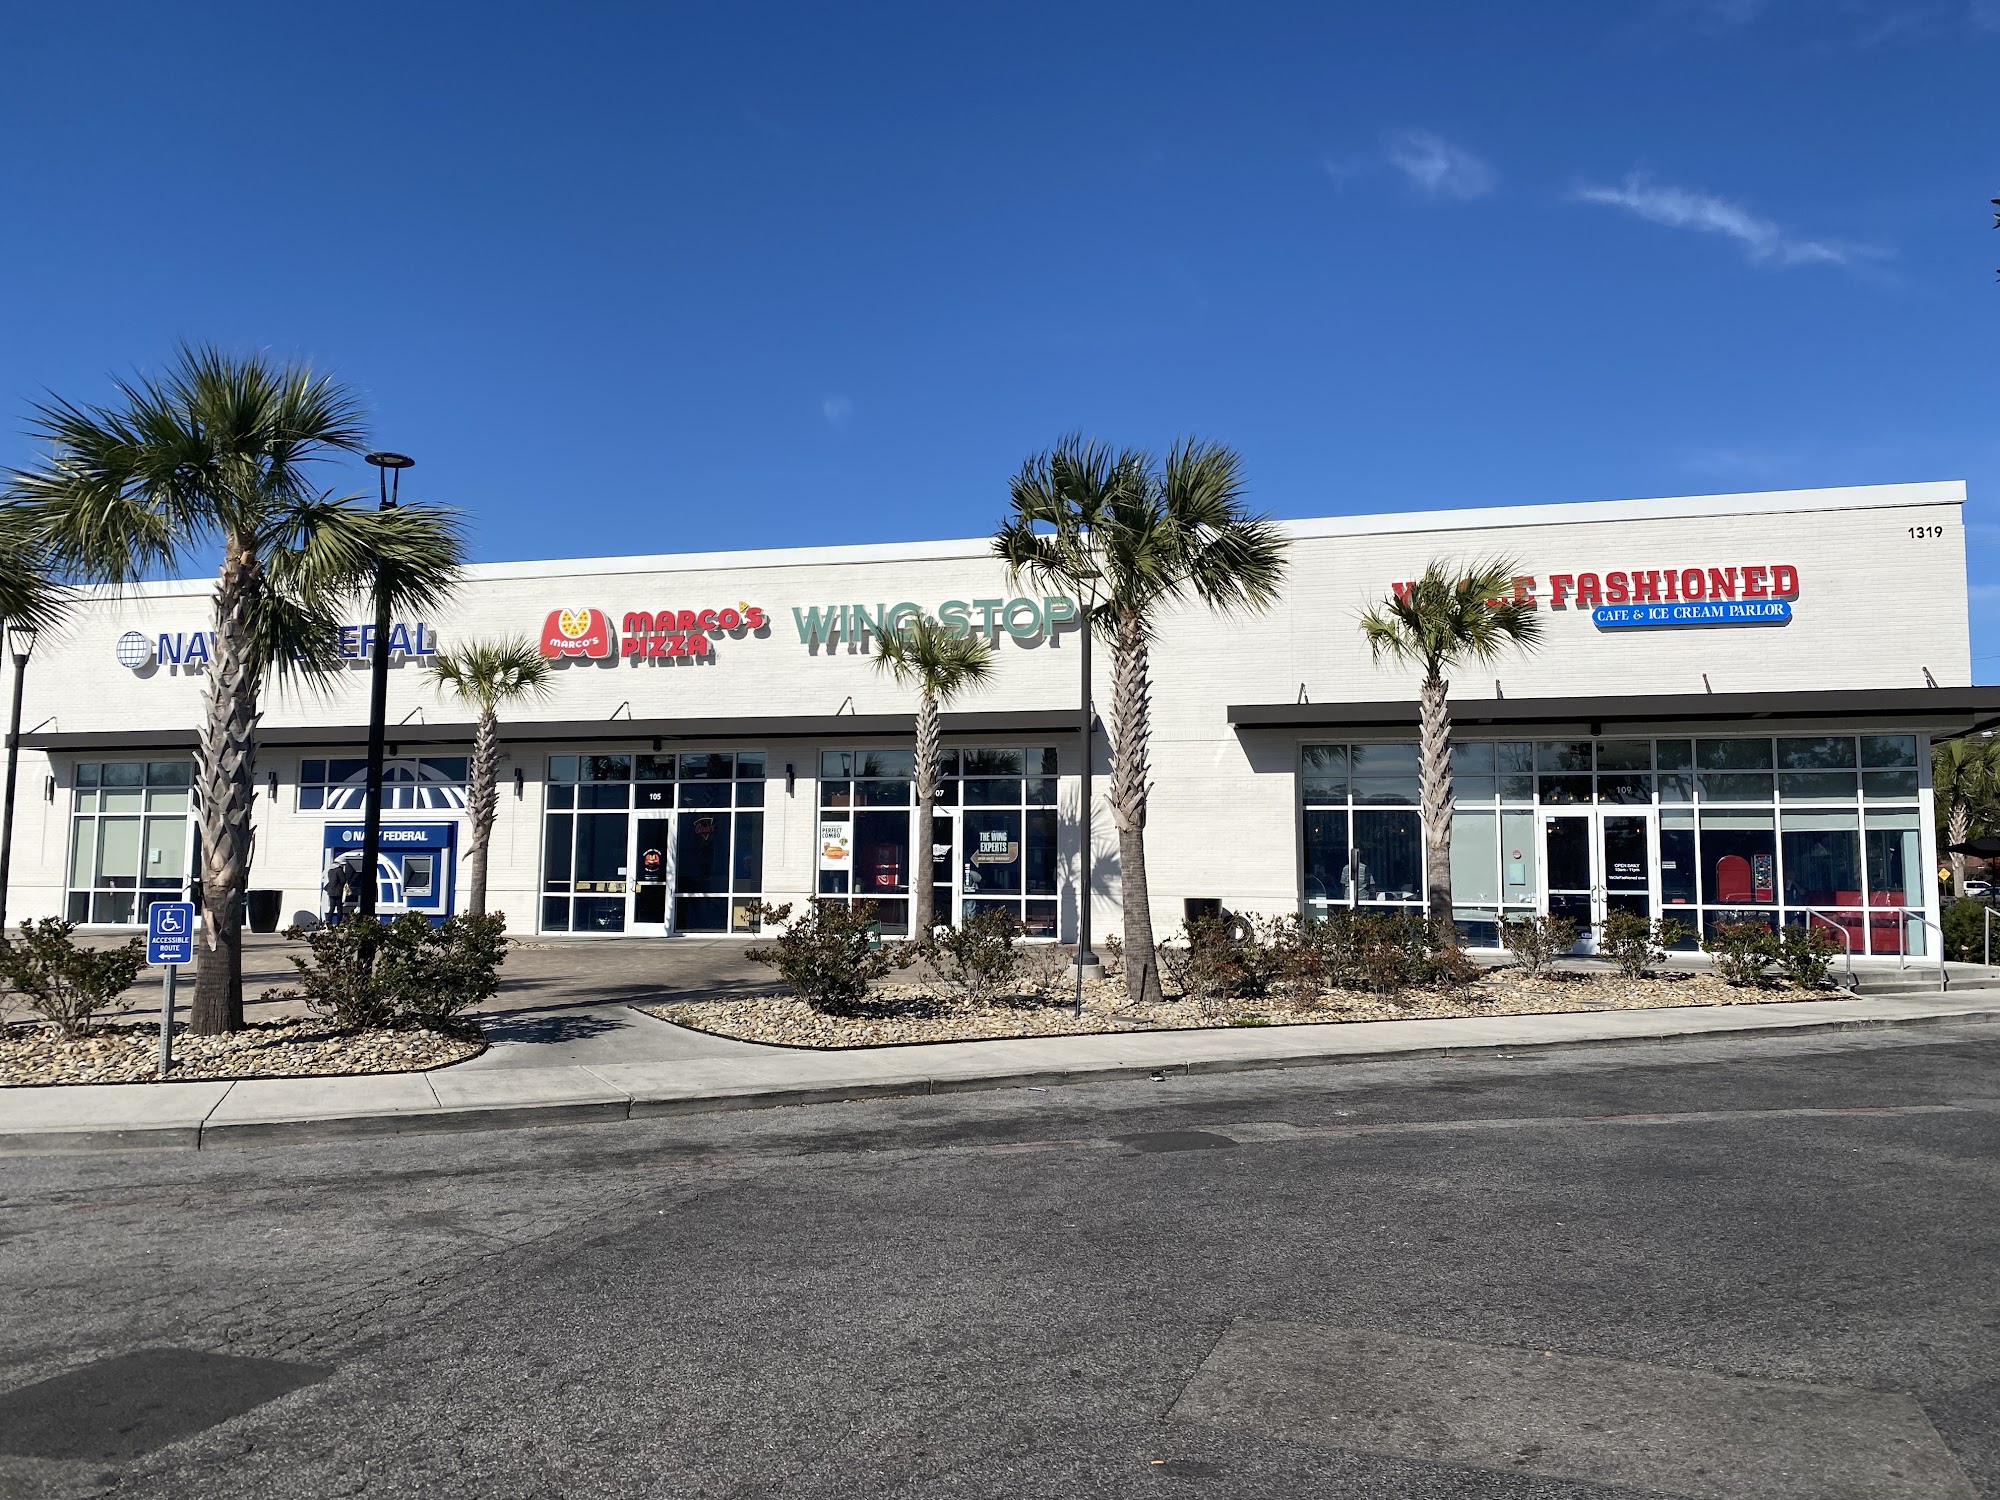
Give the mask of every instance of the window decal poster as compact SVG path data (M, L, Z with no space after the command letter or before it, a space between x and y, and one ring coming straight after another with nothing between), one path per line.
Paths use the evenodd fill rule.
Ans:
M819 826L820 863L822 868L851 869L851 825L846 822L822 821Z

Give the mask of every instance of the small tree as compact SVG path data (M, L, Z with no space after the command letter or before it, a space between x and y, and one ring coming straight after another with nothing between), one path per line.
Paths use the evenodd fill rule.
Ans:
M1577 925L1568 918L1551 915L1509 917L1501 924L1502 943L1514 957L1522 972L1531 976L1538 975L1557 957L1569 951L1577 941Z
M144 940L136 936L117 948L95 949L80 946L73 941L74 924L58 918L24 922L16 939L10 942L0 935L0 979L34 1012L67 1038L86 1031L94 1017L135 982L145 965Z
M996 652L990 639L967 630L956 633L932 617L917 616L895 631L878 636L876 666L900 685L918 691L914 779L917 804L912 866L912 940L921 948L930 948L935 920L935 894L932 876L932 824L940 783L941 708L963 693L988 683L996 671Z
M866 998L871 982L908 963L915 949L882 947L876 935L874 903L812 900L803 915L791 921L792 904L758 907L759 926L777 930L773 942L743 950L747 960L772 966L786 984L814 1011L832 1015L853 1015Z
M541 655L534 641L519 637L506 640L474 640L430 659L425 670L440 691L449 691L478 714L468 796L471 830L468 853L471 872L468 911L474 916L485 914L488 890L490 838L497 811L498 741L499 713L504 707L531 700L545 700L553 694L555 663Z
M1388 659L1420 669L1420 802L1426 845L1428 912L1443 941L1454 924L1450 863L1452 827L1451 736L1446 672L1462 664L1491 664L1508 648L1537 649L1543 636L1543 621L1531 602L1514 598L1515 562L1492 559L1455 572L1444 562L1433 561L1418 580L1396 592L1362 615L1361 627L1376 662Z

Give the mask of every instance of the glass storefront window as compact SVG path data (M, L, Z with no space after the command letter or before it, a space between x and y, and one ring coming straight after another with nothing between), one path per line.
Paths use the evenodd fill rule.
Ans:
M1353 815L1353 884L1358 899L1365 903L1420 903L1423 899L1423 846L1420 818L1415 809L1392 811L1357 809Z
M1535 911L1544 904L1534 865L1541 831L1529 814L1510 812L1510 778L1518 778L1546 804L1570 808L1559 816L1595 827L1624 808L1656 807L1657 868L1647 873L1660 908L1708 928L1719 914L1760 913L1772 920L1833 920L1856 953L1918 951L1922 934L1892 907L1921 908L1926 894L1920 855L1922 778L1916 737L1836 735L1540 742L1455 741L1453 870L1460 925L1469 938L1508 907ZM1309 914L1366 900L1400 900L1395 891L1421 889L1421 851L1399 861L1380 837L1384 824L1365 827L1354 746L1302 746L1300 769L1304 910ZM1409 818L1410 836L1420 844L1417 818ZM1415 747L1401 747L1414 766Z
M1704 904L1732 906L1775 904L1777 900L1775 818L1769 811L1703 812L1699 815L1701 883Z
M763 807L765 758L762 752L691 751L550 756L545 794L542 930L621 933L632 923L651 926L668 922L667 882L674 893L670 924L675 931L754 932L763 871L763 813L730 810ZM651 853L651 866L633 874L634 808L640 840ZM670 877L659 865L670 823L674 859Z
M385 761L383 768L383 805L386 810L463 810L466 806L470 758L462 756L396 758ZM366 812L367 761L361 758L302 758L300 765L296 804L300 811Z
M187 899L194 884L195 833L191 825L193 769L192 761L88 762L76 766L71 815L69 873L64 915L77 923L128 925L143 924L154 901Z
M1705 771L1747 771L1771 769L1773 762L1772 742L1768 739L1703 739L1696 741L1696 762L1698 769Z
M1806 738L1780 738L1777 742L1777 763L1780 770L1803 771L1830 770L1852 770L1856 764L1856 748L1854 739L1848 735Z
M1861 907L1863 888L1859 815L1853 811L1795 811L1787 808L1782 815L1782 827L1785 905L1807 907Z
M1370 744L1349 746L1351 796L1356 805L1415 805L1419 797L1418 748L1412 744Z
M1047 748L977 747L943 749L931 847L935 908L940 921L986 909L1003 909L1015 916L1028 937L1054 939L1058 934L1060 872L1057 752ZM823 751L817 889L820 897L873 901L884 935L906 935L910 923L912 886L921 862L913 855L914 752L890 749Z
M1865 768L1916 767L1918 762L1915 736L1899 735L1862 735L1860 739L1860 763Z

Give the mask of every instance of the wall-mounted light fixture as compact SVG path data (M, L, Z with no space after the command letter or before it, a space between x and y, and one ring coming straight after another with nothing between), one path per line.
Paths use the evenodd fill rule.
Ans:
M275 802L278 796L279 784L279 774L273 769L267 773L267 788L269 797Z
M515 795L518 801L524 796L525 776L523 768L516 767L513 773Z
M56 777L52 774L47 774L45 778L45 801L53 803L55 799L56 785Z
M652 749L656 754L662 750L662 739L656 736L652 740Z
M399 745L391 743L388 748L388 754L390 758L395 758L399 753Z
M784 767L786 793L788 797L794 794L794 764L787 762Z

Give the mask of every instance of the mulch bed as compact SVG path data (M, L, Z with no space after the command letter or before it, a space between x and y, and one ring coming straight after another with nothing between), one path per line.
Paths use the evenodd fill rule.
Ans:
M1502 967L1461 988L1413 989L1390 995L1329 990L1308 1006L1280 997L1207 999L1169 995L1163 1002L1143 1008L1130 1006L1122 978L1086 982L1082 1015L1073 1012L1074 986L1053 982L987 1005L971 1005L936 987L890 983L873 990L858 1015L822 1015L791 995L744 996L641 1006L647 1013L682 1026L743 1040L808 1048L841 1049L916 1043L1236 1026L1291 1025L1725 1005L1847 998L1845 991L1735 987L1707 972L1668 971L1635 981L1614 972L1550 970L1534 977Z
M321 1020L297 1019L254 1024L223 1036L195 1036L177 1028L174 1038L172 1081L330 1076L424 1071L467 1060L485 1050L486 1043L473 1034L455 1034L429 1030L372 1030L342 1033ZM47 1026L9 1026L0 1030L0 1087L146 1082L157 1079L159 1032L158 1024L100 1025L82 1036L65 1039Z

